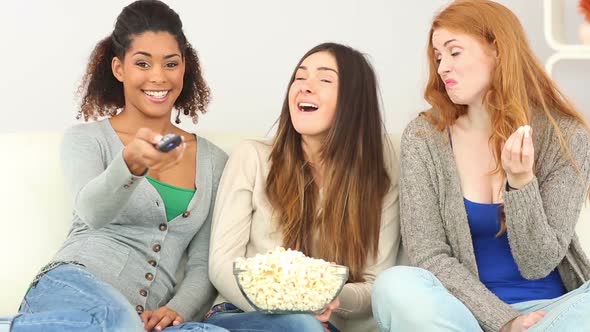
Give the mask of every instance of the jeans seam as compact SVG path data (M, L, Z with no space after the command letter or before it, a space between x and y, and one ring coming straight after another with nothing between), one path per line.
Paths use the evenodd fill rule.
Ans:
M18 312L31 313L32 313L32 311L26 299L26 295L22 300L20 305L19 308Z
M43 279L48 280L49 280L55 283L74 290L79 293L84 295L85 296L90 296L84 292L79 288L72 286L69 282L65 282L63 281L59 278L54 278L49 272L53 271L54 269L60 267L58 266L50 270L43 273L36 282L35 285L31 287L25 296L25 299L33 289L37 289L38 285L38 283L42 281ZM91 295L90 298L92 298Z
M103 326L106 321L107 321L106 316L108 316L111 312L120 310L123 308L115 307L111 306L110 303L102 301L97 301L97 298L89 294L83 290L70 284L69 282L63 282L61 279L52 277L52 276L47 274L42 277L55 283L71 289L75 291L81 295L94 301L96 306L100 307L107 311L105 318L102 320L97 318L95 314L93 317L100 326ZM56 321L50 321L53 322L58 322Z
M379 331L385 331L385 329L381 321L381 320L376 317L373 317L377 325L378 325Z
M89 325L87 323L77 322L70 321L61 319L42 319L44 320L36 321L27 321L22 324L25 325L29 326L34 325L43 325L49 323L61 323L65 325L77 326L77 327L81 326L85 326Z
M80 294L84 295L84 296L92 299L96 298L92 296L87 293L83 290L78 287L73 286L71 283L62 281L61 279L52 277L51 275L45 275L44 278L46 278L57 284L67 287L74 290ZM108 303L103 304L108 306Z
M418 269L418 274L417 272L418 277L431 284L431 287L436 288L434 287L439 287L439 286L436 281L436 278L431 272L425 269L421 268L415 268Z
M583 301L587 300L590 295L590 294L586 293L582 293L584 294L580 294L580 295L579 299L578 299L570 305L564 310L556 317L554 318L552 322L547 325L547 330L548 330L554 326L560 321L563 319L567 312L568 312L578 305Z

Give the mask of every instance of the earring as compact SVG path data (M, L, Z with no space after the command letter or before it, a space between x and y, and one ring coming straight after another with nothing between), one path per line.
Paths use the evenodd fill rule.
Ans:
M179 111L178 109L177 114L175 121L176 124L180 124L181 123L180 116L180 109Z

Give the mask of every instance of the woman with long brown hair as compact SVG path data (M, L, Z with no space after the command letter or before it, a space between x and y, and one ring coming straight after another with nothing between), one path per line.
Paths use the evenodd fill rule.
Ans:
M221 294L206 321L230 330L307 331L322 330L365 331L375 327L371 315L370 293L373 281L378 273L394 264L400 245L398 216L397 165L391 145L385 138L379 105L376 77L370 65L362 54L349 47L332 43L317 45L304 55L291 77L278 125L276 137L269 141L245 141L231 155L221 180L213 220L210 253L210 280ZM232 274L232 262L238 257L251 257L259 253L265 253L278 246L301 251L307 255L348 266L351 275L339 296L339 308L335 303L325 312L315 318L310 315L292 315L274 316L251 312L252 308L240 292Z
M574 231L581 207L587 197L590 180L590 137L586 123L543 70L526 41L525 33L516 16L504 6L488 0L454 1L435 17L430 31L428 53L431 73L424 96L432 107L409 124L402 137L402 160L400 185L402 234L410 261L417 267L395 267L378 276L373 293L374 313L382 331L524 331L587 331L590 327L590 265Z

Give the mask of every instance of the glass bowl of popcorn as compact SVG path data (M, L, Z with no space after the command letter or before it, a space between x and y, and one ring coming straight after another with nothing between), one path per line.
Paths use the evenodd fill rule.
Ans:
M334 264L318 259L307 257L301 252L278 247L264 255L259 254L249 258L238 258L233 265L233 272L240 290L250 304L258 311L271 314L294 313L300 313L317 314L323 312L327 307L339 294L348 279L348 267Z

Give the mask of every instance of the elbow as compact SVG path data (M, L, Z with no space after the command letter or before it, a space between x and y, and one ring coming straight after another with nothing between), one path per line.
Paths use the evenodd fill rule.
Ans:
M91 202L87 202L81 194L79 193L75 199L74 204L74 209L73 214L74 220L78 219L84 223L89 229L94 230L102 228L105 224L100 221L107 219L105 218L97 218L96 213L92 213L93 211L87 207L92 206Z
M91 230L96 230L101 228L105 226L106 225L100 222L101 221L93 217L89 214L84 213L84 212L79 210L75 210L75 215Z
M520 269L520 272L523 277L528 280L537 280L546 277L552 271L546 271L534 269Z
M212 284L216 289L217 288L221 285L218 285L219 281L220 270L218 264L215 264L213 260L211 259L209 260L208 269L208 273L209 279Z
M94 230L102 228L110 224L119 215L119 211L107 204L102 204L99 202L92 201L83 197L78 197L74 204L74 213L76 217L91 229Z
M535 280L547 277L550 273L554 271L563 260L567 251L567 247L561 247L557 245L547 245L534 248L527 248L527 250L513 250L513 254L514 260L522 277L528 280Z
M99 216L97 215L96 210L88 209L88 205L82 204L76 201L75 205L73 215L74 213L74 220L77 218L86 225L92 230L96 230L106 226L112 221L113 217L103 213Z
M549 264L541 262L536 263L534 262L526 262L522 263L517 261L518 268L522 277L528 280L537 280L548 276L557 266L557 264Z

